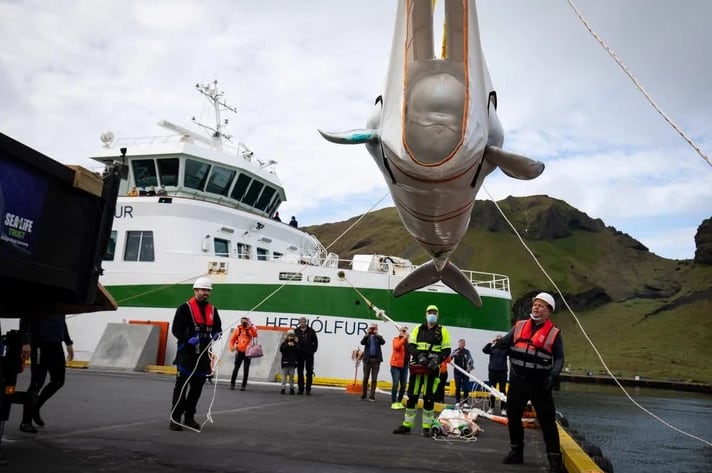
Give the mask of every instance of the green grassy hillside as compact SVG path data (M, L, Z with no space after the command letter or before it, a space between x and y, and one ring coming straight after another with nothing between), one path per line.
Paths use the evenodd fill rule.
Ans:
M613 373L659 379L680 379L712 384L712 267L658 257L634 239L562 202L542 195L523 198L508 198L498 203L540 264L565 296L584 329ZM473 212L470 229L451 260L461 268L509 275L514 306L527 307L531 292L542 290L556 292L546 276L500 214L492 202L478 201ZM405 257L417 264L427 261L428 256L404 229L394 208L386 208L368 215L356 226L331 245L358 218L306 228L343 259L349 259L355 254L384 254ZM573 373L598 372L603 368L593 349L586 340L573 315L560 303L553 320L563 329L567 361Z

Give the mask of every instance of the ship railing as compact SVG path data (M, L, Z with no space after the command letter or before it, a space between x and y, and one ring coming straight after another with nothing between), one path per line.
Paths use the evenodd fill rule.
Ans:
M329 256L331 255L316 237L310 234L306 234L302 240L301 247L302 254L307 255L308 263L317 266L326 266L330 259ZM338 256L334 255L337 258L338 260Z
M187 140L182 135L162 135L160 136L151 136L141 137L123 138L117 139L113 146L114 148L118 146L128 147L145 146L157 144L177 143L184 142L188 142L191 140Z
M510 286L509 277L505 275L494 273L480 272L476 271L465 270L461 271L468 277L473 285L477 287L485 287L497 290L500 290L509 292Z

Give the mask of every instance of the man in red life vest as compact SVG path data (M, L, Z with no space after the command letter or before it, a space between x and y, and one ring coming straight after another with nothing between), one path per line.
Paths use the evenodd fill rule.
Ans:
M200 431L200 425L195 420L194 416L206 377L211 371L211 362L208 346L222 334L221 320L217 310L208 300L212 289L212 283L207 277L201 277L196 280L193 286L194 296L177 308L172 325L172 333L177 339L177 354L174 363L177 367L177 376L173 394L171 415L170 430L181 431L181 415L185 416L183 425Z
M508 464L518 464L523 462L524 432L521 418L528 400L532 401L542 431L550 465L549 472L556 473L562 472L562 464L558 431L555 420L555 407L551 390L556 386L564 361L564 349L560 330L550 321L550 316L555 308L555 300L550 294L542 292L533 298L530 319L518 321L509 333L496 342L497 348L507 348L510 361L510 381L507 402L507 413L511 450L502 462Z

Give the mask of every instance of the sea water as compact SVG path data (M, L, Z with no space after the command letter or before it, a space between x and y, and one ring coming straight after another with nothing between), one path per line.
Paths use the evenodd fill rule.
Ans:
M562 383L561 391L555 392L556 409L567 418L570 428L574 429L588 441L599 446L604 456L608 457L616 473L712 473L712 435L712 395L642 388L626 388L630 396L643 407L674 427L687 433L703 439L708 443L687 436L676 431L637 407L618 387L609 386Z

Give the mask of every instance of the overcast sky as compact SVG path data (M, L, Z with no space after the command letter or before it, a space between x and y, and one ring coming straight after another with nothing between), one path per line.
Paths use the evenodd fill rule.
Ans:
M168 134L154 123L163 118L190 128L192 115L207 122L212 116L206 100L194 90L195 83L217 79L229 102L239 110L228 129L263 161L274 159L288 196L281 216L296 215L301 225L340 221L367 211L387 192L383 178L363 146L340 146L323 141L315 129L342 130L363 127L373 102L384 83L396 9L396 1L284 0L166 1L96 0L72 1L0 0L0 131L61 162L96 167L86 158L100 148L99 134L111 129L118 138ZM693 258L696 227L712 214L712 169L656 112L580 22L566 0L482 0L477 2L483 46L499 101L499 115L505 131L505 148L545 162L545 174L532 181L512 180L497 169L483 184L496 201L513 196L545 194L562 200L643 242L654 253L667 258ZM575 0L576 6L670 117L707 153L712 153L712 26L712 2L705 0ZM378 207L393 205L387 198ZM483 188L477 198L488 198Z

